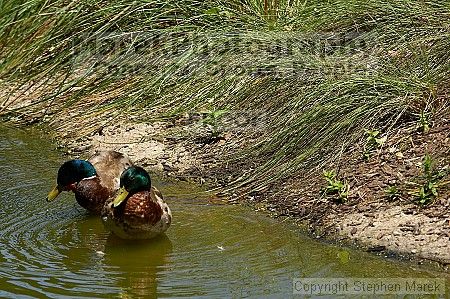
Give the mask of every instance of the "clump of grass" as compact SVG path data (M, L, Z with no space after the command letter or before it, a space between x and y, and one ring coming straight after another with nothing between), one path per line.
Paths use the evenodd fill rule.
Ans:
M232 159L255 162L257 166L232 184L230 188L246 188L247 192L261 190L300 171L323 168L335 159L342 150L360 140L364 128L376 128L384 132L415 113L414 103L429 102L430 112L437 102L432 100L444 94L450 78L450 58L449 9L447 1L422 2L409 0L393 2L344 0L311 2L282 0L206 1L189 0L173 1L49 1L39 0L26 2L13 0L0 2L0 79L6 94L0 102L0 113L11 113L14 102L32 92L39 99L12 111L22 116L25 112L37 116L33 118L76 136L82 136L96 131L103 125L127 114L150 121L148 114L155 118L172 116L189 111L198 111L213 99L216 107L228 107L231 115L250 114L248 126L258 128L256 141L238 153ZM59 121L51 115L71 115L71 121ZM90 125L80 131L79 122Z
M331 171L324 171L323 174L327 184L324 188L323 190L324 194L331 195L336 195L338 196L334 199L339 203L343 203L347 201L350 188L349 184L338 179L337 180L337 175L335 171L333 170L329 170Z

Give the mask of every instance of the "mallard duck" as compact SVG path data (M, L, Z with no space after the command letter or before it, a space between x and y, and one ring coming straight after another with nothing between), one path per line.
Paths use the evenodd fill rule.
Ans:
M123 172L120 178L120 188L114 199L106 203L102 212L102 219L105 227L121 238L128 239L150 239L164 232L169 228L172 218L171 212L168 206L164 201L161 192L151 185L151 180L149 175L145 169L137 166L132 166Z
M103 151L97 153L87 161L78 159L68 161L62 164L58 171L56 187L48 194L47 201L52 201L63 191L73 191L78 204L90 212L94 214L100 215L103 207L108 198L114 195L119 188L120 176L124 170L131 166L132 164L129 158L123 154L115 151Z

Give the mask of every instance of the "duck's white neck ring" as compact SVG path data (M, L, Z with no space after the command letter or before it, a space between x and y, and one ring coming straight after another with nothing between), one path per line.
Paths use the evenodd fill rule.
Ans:
M87 180L92 179L96 177L96 175L93 176L81 179L83 180Z

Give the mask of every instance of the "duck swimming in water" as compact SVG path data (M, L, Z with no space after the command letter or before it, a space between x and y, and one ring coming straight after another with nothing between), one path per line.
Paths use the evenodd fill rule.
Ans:
M121 238L128 239L149 239L163 233L169 228L172 218L171 212L168 206L164 201L161 192L151 185L151 180L149 175L145 169L137 166L131 166L122 173L120 180L120 188L117 194L113 200L106 203L102 212L102 219L105 227Z
M68 161L62 164L58 171L56 187L48 194L47 201L52 201L63 191L73 191L78 204L93 214L100 215L103 208L107 200L115 194L119 188L120 176L132 163L128 157L121 153L114 151L103 151L97 153L87 161L78 159Z

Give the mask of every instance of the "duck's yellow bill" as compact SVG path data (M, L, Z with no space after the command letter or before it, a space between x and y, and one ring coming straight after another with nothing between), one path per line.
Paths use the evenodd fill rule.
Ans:
M52 191L51 190L47 197L47 202L49 202L53 200L62 192L62 188L58 185L54 187Z
M127 197L129 193L124 187L121 187L118 192L118 193L113 202L113 207L116 207L120 205Z

